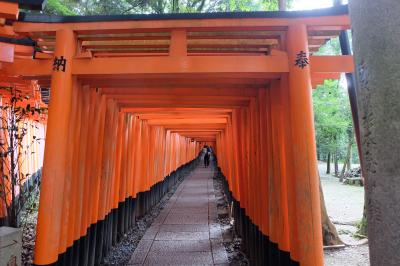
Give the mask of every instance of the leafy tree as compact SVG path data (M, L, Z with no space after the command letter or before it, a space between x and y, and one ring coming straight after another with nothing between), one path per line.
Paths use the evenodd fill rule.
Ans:
M348 142L349 131L353 132L352 127L351 113L346 91L339 86L339 82L336 80L326 80L324 85L320 86L313 92L313 96L315 115L316 140L319 154L333 154L338 158L343 158Z
M0 107L0 164L0 203L6 208L7 216L7 225L14 227L19 227L19 214L24 208L26 203L30 196L30 188L24 183L28 180L32 173L23 173L21 167L25 159L32 155L31 146L43 140L33 136L29 136L29 127L37 127L31 121L47 110L45 109L25 104L29 97L25 96L21 91L14 87L1 87L0 90L7 92L2 94L2 104Z
M351 158L359 158L354 153L352 147L355 143L353 125L348 96L346 89L341 87L339 81L335 80L328 80L322 85L317 87L313 94L313 98L315 114L315 123L317 150L320 159L325 159L327 162L327 173L330 173L330 162L333 157L335 164L335 174L339 175L338 162L343 161L346 167L350 168L351 162ZM331 40L319 50L318 55L340 55L341 53L338 37ZM345 169L342 169L342 176L343 174Z
M68 5L66 1L54 0L48 0L44 9L45 13L51 14L68 16L77 15L71 8L69 4Z
M44 11L49 14L66 15L95 15L102 14L106 15L121 14L133 14L142 13L146 14L181 13L212 12L254 11L278 10L279 0L167 0L169 1L161 0L88 0L84 1L76 0L49 0ZM287 0L286 4L289 8L294 0Z
M316 135L317 151L321 158L321 153L326 154L328 169L330 169L329 165L331 154L334 154L336 165L339 158L344 156L344 152L348 138L348 129L352 127L350 108L346 91L340 87L338 80L326 80L323 86L318 86L317 89L313 92L314 114ZM322 188L320 182L320 192L322 227L323 239L324 245L336 245L342 243L338 235L336 228L330 220L326 208ZM353 134L351 132L351 138L353 138Z
M318 160L323 158L327 160L327 173L330 173L330 165L331 157L333 157L335 162L335 174L339 175L338 161L342 159L345 163L342 170L341 179L347 164L349 169L351 163L352 147L354 143L354 136L353 125L350 106L347 90L341 86L340 82L336 80L326 80L323 85L317 87L313 92L314 114ZM326 209L323 197L323 191L320 182L321 207L322 229L324 245L335 245L343 243L339 237L336 229L334 225L330 220ZM338 38L334 38L325 45L320 48L318 55L342 55Z

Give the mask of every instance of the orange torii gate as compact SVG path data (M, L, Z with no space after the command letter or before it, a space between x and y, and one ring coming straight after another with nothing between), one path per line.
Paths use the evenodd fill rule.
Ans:
M1 61L1 75L3 79L19 78L35 80L44 88L51 88L51 93L35 253L35 265L98 265L109 249L128 228L134 224L135 216L140 215L159 199L174 182L182 169L192 166L203 144L211 145L216 152L220 169L226 178L234 208L237 232L244 238L251 260L257 265L323 265L321 225L311 89L326 79L338 78L340 73L353 71L352 56L313 56L322 44L350 26L346 6L315 11L106 16L68 17L18 14L18 4L0 1L1 16L8 20L0 27Z

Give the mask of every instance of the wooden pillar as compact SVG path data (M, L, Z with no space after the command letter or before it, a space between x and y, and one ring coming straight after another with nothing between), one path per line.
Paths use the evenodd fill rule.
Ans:
M134 152L135 148L134 141L135 119L133 115L129 113L128 128L127 153L127 157L126 174L127 178L126 182L127 189L126 193L126 197L127 199L133 196L134 183L133 182L133 172L135 164L135 162L133 159Z
M68 137L66 138L70 140L66 152L67 157L66 161L64 184L64 195L69 195L72 197L64 197L63 202L61 222L61 226L59 242L59 249L58 253L62 254L66 251L67 243L67 233L71 226L68 219L73 218L73 210L71 206L76 198L73 190L74 180L72 177L72 165L73 159L74 143L73 143L75 127L77 122L76 119L77 103L76 99L78 90L77 85L75 81L73 81L72 91L71 108L69 120Z
M170 56L186 56L187 54L187 35L186 30L180 29L175 30L171 31L171 37L170 50L169 52Z
M100 180L101 166L101 158L103 151L104 130L105 114L105 96L101 96L101 94L96 90L95 96L96 100L96 105L94 121L93 134L93 144L92 148L93 157L90 163L92 170L89 177L90 179L90 184L92 188L92 191L90 195L90 201L89 205L91 213L90 225L93 229L93 234L90 238L89 265L93 265L97 263L99 257L97 252L99 243L100 228L98 223L99 211L99 203L103 195L100 194L100 188L102 184L103 180Z
M289 178L288 182L295 187L295 197L297 206L296 211L296 222L298 238L297 241L297 247L300 263L302 265L309 265L318 266L323 265L322 234L320 213L319 190L319 185L317 165L315 137L313 117L312 96L312 92L310 70L308 63L309 58L308 45L308 39L306 25L299 24L290 26L288 30L288 40L287 45L289 64L289 102L291 125L291 142L294 158L293 165L294 171L294 175Z
M142 158L142 126L143 122L137 118L137 120L135 132L135 143L136 147L135 152L135 170L134 174L135 178L134 183L135 188L134 192L134 197L136 197L137 193L141 192L141 183L142 177L141 172L141 168L142 162L141 164Z
M287 79L282 76L280 81L276 80L271 82L271 86L269 95L271 99L270 103L271 105L271 114L272 142L273 150L274 178L276 175L279 179L275 181L277 185L275 189L278 190L277 194L278 198L275 202L279 202L279 224L278 222L279 229L278 234L280 252L285 251L285 259L289 259L286 256L290 253L288 207L287 176L286 154L285 129L285 119L286 121L284 102L283 91L280 86L284 85L287 89L286 83Z
M92 208L91 205L92 201L91 199L93 192L93 187L90 178L92 170L93 154L93 148L96 144L93 137L93 132L96 108L96 91L87 87L83 90L85 107L85 120L83 120L88 122L84 126L85 130L81 137L84 138L82 148L84 159L81 166L80 177L84 180L83 185L83 197L81 224L81 236L84 236L84 240L82 243L82 247L80 251L80 264L87 265L89 260L90 237L93 233L90 226L91 222L91 212ZM89 120L91 124L89 129Z
M268 178L269 174L268 172L270 167L268 161L269 156L268 137L269 137L268 130L270 126L267 121L269 121L267 111L267 93L266 89L262 88L258 90L258 94L260 119L260 125L259 129L260 139L260 155L261 159L260 170L260 175L261 179L260 186L260 191L262 195L266 195L261 202L261 207L262 211L261 215L262 223L261 228L261 232L266 236L270 237L269 224L270 221L269 216L269 197L268 193L269 189L269 182Z
M116 152L116 161L114 171L114 175L116 179L115 187L114 192L114 201L113 208L117 209L120 201L120 197L119 195L120 191L121 173L121 165L123 149L123 144L124 128L125 114L123 113L119 113L118 116L118 129L117 133Z
M35 264L40 265L48 264L56 262L58 257L58 245L60 237L62 211L64 194L64 186L66 175L66 163L68 155L67 152L69 144L68 133L73 84L71 64L76 48L76 39L73 31L69 29L63 29L56 32L55 58L62 61L57 61L61 65L53 70L51 85L52 91L52 98L49 108L48 127L46 137L46 150L45 150L40 202L37 231L37 238L35 248Z
M366 182L366 200L368 231L368 240L370 251L370 262L372 266L386 265L388 266L399 265L400 257L399 227L400 223L400 181L400 169L399 165L400 155L400 136L399 132L400 118L400 90L399 86L400 72L399 62L400 56L398 47L400 32L400 6L398 1L390 0L375 1L369 0L351 0L350 5L350 14L353 32L353 46L356 69L356 88L358 112L359 116L363 172Z
M281 140L283 144L283 154L282 158L284 166L285 180L286 189L282 188L283 191L287 191L286 197L287 203L288 235L288 239L287 239L290 250L290 257L294 260L299 260L298 243L298 234L296 212L297 214L296 201L296 188L293 184L294 177L295 177L293 164L294 162L293 152L291 144L291 132L290 111L288 79L288 74L286 74L281 76L280 85L278 95L282 105L282 108L280 114L282 118L282 130L280 134Z
M66 248L71 248L73 244L74 240L79 238L78 234L75 234L76 228L79 225L75 222L78 220L80 221L80 217L78 215L78 209L79 199L81 198L81 194L79 194L80 188L78 170L79 160L78 162L79 152L79 144L81 133L81 117L82 107L81 98L82 94L81 91L82 89L80 84L76 83L73 87L73 98L70 123L70 138L69 166L69 172L67 175L68 179L71 179L70 195L70 206L65 206L64 204L64 209L67 207L68 209L68 222L64 222L64 226L68 233L65 247L61 246L59 247ZM66 250L61 249L60 248L60 253ZM62 219L65 221L66 217ZM73 258L70 256L71 260ZM71 116L74 114L74 117Z
M253 99L250 100L249 106L249 110L250 130L249 135L250 161L249 178L251 178L250 187L250 191L253 191L252 195L252 200L251 207L253 210L253 214L252 221L255 225L259 226L261 223L261 217L260 213L261 209L258 204L262 201L261 194L259 191L260 186L259 163L259 153L258 146L259 148L258 138L258 134L259 128L257 127L258 117L257 108L258 110L258 104L254 97Z

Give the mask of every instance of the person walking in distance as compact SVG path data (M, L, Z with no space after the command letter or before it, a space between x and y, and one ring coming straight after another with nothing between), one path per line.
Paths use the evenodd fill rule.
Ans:
M210 157L210 156L209 152L206 152L204 155L204 159L203 159L204 161L204 165L206 169L209 165Z

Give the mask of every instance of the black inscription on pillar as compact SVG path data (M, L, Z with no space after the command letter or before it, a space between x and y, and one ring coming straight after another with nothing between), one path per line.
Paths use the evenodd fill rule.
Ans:
M65 72L66 66L66 60L62 55L60 58L56 57L54 59L53 66L53 70L56 71L61 71Z
M309 65L309 60L305 52L303 51L301 51L296 55L295 66L297 66L303 69L308 65Z

